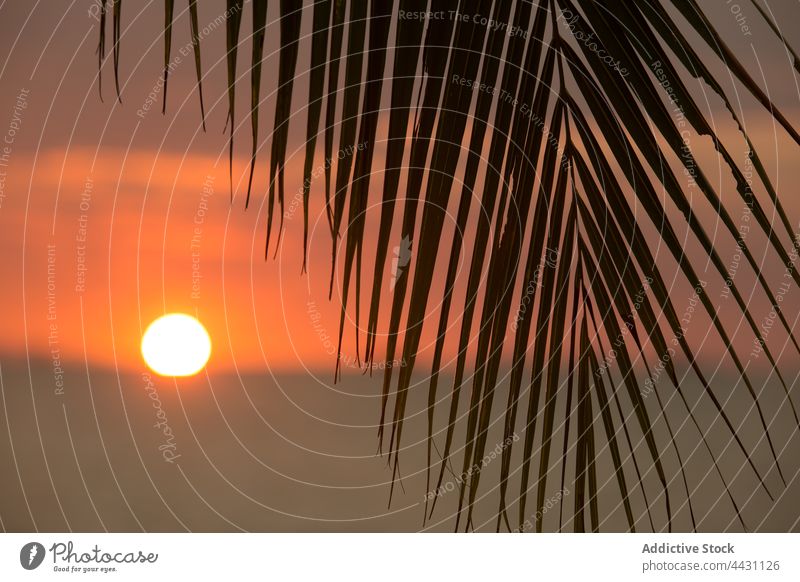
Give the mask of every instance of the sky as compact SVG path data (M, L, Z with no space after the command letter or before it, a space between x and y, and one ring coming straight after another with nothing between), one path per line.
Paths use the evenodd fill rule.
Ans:
M223 2L200 2L207 132L202 131L185 3L177 5L166 116L161 114L163 50L161 2L126 4L120 62L121 103L115 99L110 58L104 64L101 100L97 67L97 3L90 1L53 2L0 2L0 254L3 274L0 286L0 373L15 392L3 408L20 413L5 422L32 448L30 466L17 459L28 479L54 491L83 482L88 494L64 500L45 492L41 501L53 510L37 525L56 530L65 523L86 529L99 526L91 515L110 516L109 527L157 529L263 527L262 510L273 529L316 529L328 510L336 528L359 511L379 520L367 529L416 529L420 497L407 498L408 513L394 519L386 507L386 461L374 457L382 342L376 352L375 380L361 376L356 362L354 305L348 306L342 353L347 382L332 385L340 317L339 270L329 299L332 243L322 206L323 179L312 181L308 271L302 274L302 183L308 50L300 50L286 172L286 201L283 238L274 257L264 258L269 147L277 73L277 2L270 2L260 139L253 200L247 210L244 203L249 159L249 9L244 17L235 125L236 144L230 189L226 124L224 27L213 24L223 9ZM214 345L206 376L179 383L154 379L181 442L185 483L163 459L162 432L152 431L145 369L139 351L140 336L150 321L173 310L194 314L208 329ZM791 122L800 119L800 92L790 62L751 7L727 2L708 14ZM738 92L736 102L800 233L800 167L797 148L748 95ZM376 240L387 115L381 115L366 241ZM695 82L720 134L738 144L741 140L729 115L713 95ZM245 447L225 470L225 458L241 441L225 420L236 419L244 442L254 439L270 443L256 471ZM99 442L140 460L118 492L98 503L89 491L111 491L123 464ZM721 359L722 347L707 337L708 320L699 316L690 337L704 344L703 358L713 366ZM736 275L760 320L769 310L751 272ZM713 179L737 222L741 217L729 174L721 167ZM20 488L3 508L12 527L29 528ZM414 440L409 457L411 483L422 479L422 440ZM428 364L438 305L427 316L420 360ZM712 220L710 229L726 264L734 257L735 248ZM265 486L278 508L252 510L250 500ZM700 160L714 160L713 148L705 137L693 142ZM147 514L160 491L175 514ZM739 347L753 342L738 319L732 320ZM346 500L324 489L368 484L367 493L347 489ZM782 266L766 256L763 272L778 281ZM778 22L786 22L791 3L771 2ZM728 310L719 279L709 282L722 312ZM263 467L293 475L263 484ZM800 293L792 288L787 294L793 317L800 311ZM228 499L226 476L248 495ZM29 418L27 387L44 419ZM262 381L273 400L252 404ZM456 294L463 293L468 267L462 260ZM391 300L390 273L387 269L382 306ZM776 328L770 340L785 348L787 338ZM99 384L102 395L92 416L87 413ZM750 241L763 255L764 239L754 233ZM787 350L777 349L790 369L797 367ZM367 243L364 263L368 271L375 246ZM788 528L778 510L770 528ZM424 435L422 407L411 414ZM687 296L685 283L675 279L676 297ZM451 369L454 346L448 342L444 361ZM800 46L800 32L787 30L788 41ZM713 216L700 200L696 210L704 219ZM665 248L655 254L675 270ZM443 240L450 240L454 222L449 220ZM51 428L35 442L40 423ZM96 422L90 433L69 433ZM310 17L305 17L301 34L310 33ZM324 163L319 142L315 171ZM700 257L698 248L687 241L687 251ZM166 481L148 489L153 475ZM55 478L46 479L53 457ZM380 329L386 329L388 314L384 309ZM209 483L209 490L197 492L198 483ZM3 444L7 462L14 449ZM290 517L305 511L312 519ZM709 58L712 70L725 71ZM326 454L335 460L319 465Z
M142 330L155 317L168 311L187 311L200 316L215 342L212 366L228 370L235 367L285 369L320 368L331 364L339 325L339 284L328 301L331 242L322 214L323 179L318 177L311 185L309 270L301 276L302 207L299 191L304 147L305 107L293 109L288 161L284 236L275 259L264 260L268 146L274 100L276 25L267 28L261 156L256 166L253 204L243 209L250 141L248 74L242 63L236 124L237 146L233 169L235 198L228 185L227 142L222 132L226 117L224 35L212 2L200 7L208 132L201 129L187 14L182 6L176 12L167 116L160 113L163 48L159 34L162 15L159 3L145 3L140 13L126 7L121 55L122 104L114 100L111 62L104 67L104 101L99 98L97 68L97 9L93 3L71 2L62 13L38 3L4 5L3 85L0 102L11 137L4 171L0 244L10 278L2 290L2 303L11 307L0 351L19 356L48 354L55 333L62 357L124 367L138 366L138 343ZM735 14L721 10L709 12L735 49L752 44L753 59L743 50L744 63L756 60L769 84L770 96L791 115L799 109L797 85L781 74L790 64L754 14L743 22L754 29L747 36ZM765 124L757 105L742 97L741 105L757 145L760 141L777 183L796 183L796 164L787 163L786 136ZM715 99L705 94L721 134L736 135L730 119ZM353 304L348 309L343 352L346 361L355 361ZM294 103L302 102L307 89L307 54L300 53ZM388 122L382 117L378 134L378 168ZM375 194L367 221L374 229L380 206ZM240 62L249 61L249 36L244 32ZM708 143L697 139L698 156L712 156ZM784 198L791 215L800 215L794 196ZM381 171L373 176L371 192L381 192ZM243 31L249 30L249 12L245 11ZM317 154L315 169L321 169L324 159ZM456 279L463 289L467 270ZM720 169L719 184L730 179ZM732 197L721 187L723 201Z

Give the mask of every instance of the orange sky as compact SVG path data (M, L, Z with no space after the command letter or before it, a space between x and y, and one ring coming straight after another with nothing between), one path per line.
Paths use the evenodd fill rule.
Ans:
M0 350L15 352L27 345L34 354L48 351L51 322L57 326L58 346L67 359L83 359L84 349L90 360L126 366L138 360L138 341L144 325L165 311L183 311L196 314L208 328L214 342L213 366L255 366L264 363L280 368L304 364L314 367L334 361L323 334L335 339L339 313L327 299L330 238L325 223L313 234L312 261L308 277L300 277L302 210L286 220L287 234L278 260L263 261L265 233L263 215L256 206L246 213L239 204L230 205L226 160L216 167L214 158L143 152L105 151L98 153L78 148L67 153L48 150L37 163L35 193L28 208L23 197L12 198L3 210L8 220L2 234L3 247L11 261L9 268L20 274L3 287L2 303L19 306L5 322L11 332L2 334ZM26 187L17 173L8 183L14 191ZM24 237L25 253L13 243ZM48 275L48 267L54 255L55 270ZM309 292L309 278L316 282Z
M296 198L301 181L305 109L298 108L293 121L286 181L286 203L290 213L278 259L263 262L265 230L264 192L269 145L266 139L257 170L254 203L245 212L242 185L232 206L229 197L226 140L221 131L225 121L224 60L219 59L225 31L214 31L204 40L208 133L200 132L192 61L183 58L170 78L168 116L161 117L159 106L137 116L158 78L162 46L156 34L162 13L150 7L141 14L131 14L123 56L123 105L112 101L110 68L106 72L103 103L97 97L95 20L81 10L69 10L63 18L38 9L30 20L26 10L19 10L19 23L10 14L9 26L27 27L29 35L1 39L4 54L15 56L3 63L3 75L18 82L5 84L0 102L0 131L11 118L18 93L27 91L20 130L12 145L0 213L0 251L5 269L0 301L4 306L0 353L49 357L55 347L65 359L128 367L141 366L137 343L146 324L166 311L194 312L208 328L215 346L209 369L251 368L298 369L303 366L332 372L339 319L338 287L331 302L327 298L331 241L324 218L319 222L323 181L313 183L309 274L300 276L302 215ZM800 177L795 148L763 121L766 117L745 100L751 131L770 169L781 168L776 177L791 218L800 216L800 203L791 189ZM247 116L249 90L238 91L236 182L245 179L250 130ZM800 109L792 87L773 83L779 90L775 97L792 120ZM185 13L176 21L174 47L182 47L189 36ZM274 95L265 95L262 137L270 130ZM349 362L354 358L353 322L346 326L344 353ZM733 200L728 174L722 170L711 179L724 185L723 199ZM382 190L379 170L371 182L370 202L377 204ZM723 133L736 136L727 113L714 118ZM305 73L299 75L294 103L302 103L306 90ZM379 207L370 209L368 240L373 240ZM712 160L707 140L696 140L697 154ZM49 46L25 45L33 38L47 38L52 34ZM201 21L213 20L213 9L201 7ZM439 313L433 309L427 328L435 327ZM729 207L735 220L740 204L734 200ZM193 298L192 283L199 273L199 289ZM379 151L374 166L382 171L383 157ZM48 256L55 263L48 281ZM385 118L379 129L379 139L385 137ZM249 60L249 39L241 52ZM719 113L719 105L710 98L709 107ZM364 265L371 267L369 243ZM389 306L388 289L381 306ZM780 73L774 59L766 61ZM319 143L316 165L322 162ZM246 84L246 67L239 68ZM277 40L268 32L268 44ZM383 309L384 330L388 309ZM465 271L458 278L463 287Z
M65 359L128 367L140 365L138 342L145 325L164 312L181 311L196 314L208 328L215 346L209 369L249 368L297 369L303 366L332 371L339 318L339 295L328 301L327 292L330 269L330 234L321 210L322 182L312 185L315 202L311 215L309 274L301 276L302 210L293 188L288 188L284 238L277 259L264 261L265 213L261 194L246 212L240 198L230 204L226 158L219 162L211 156L114 149L95 151L79 146L68 151L46 150L37 159L32 182L27 171L9 174L6 187L14 193L31 193L7 197L2 208L4 219L0 242L8 275L0 292L0 301L7 306L0 351L22 355L26 346L32 356L45 355L57 348ZM288 167L288 184L300 184L301 157L294 157ZM354 359L353 320L346 325L345 359ZM435 329L438 312L425 325ZM382 305L390 305L391 294L386 291ZM380 176L376 177L373 192L379 192ZM26 160L15 160L17 169ZM789 205L796 216L797 204ZM244 159L236 167L245 169Z

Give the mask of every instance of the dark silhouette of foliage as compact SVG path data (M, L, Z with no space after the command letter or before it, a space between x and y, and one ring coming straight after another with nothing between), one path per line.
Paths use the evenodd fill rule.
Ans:
M740 504L718 462L720 452L705 438L711 423L695 415L686 377L693 376L764 495L775 497L767 478L773 466L784 486L786 481L760 390L705 288L701 268L708 262L727 285L748 330L761 346L797 425L799 420L785 380L743 293L730 278L716 241L709 235L687 193L687 179L707 203L725 236L734 240L798 354L800 347L772 287L703 166L682 137L682 126L709 139L773 252L797 285L796 234L736 106L703 60L709 56L722 61L732 76L799 146L798 131L737 59L694 0L576 1L315 0L311 11L298 2L280 0L280 70L264 78L277 79L277 102L270 143L267 250L277 204L283 210L285 164L293 98L308 105L303 188L304 240L308 238L308 209L311 173L318 135L324 135L325 203L336 269L338 239L344 235L339 351L349 299L360 322L366 205L379 199L369 180L382 162L383 184L363 357L366 368L374 362L380 310L390 309L386 361L404 363L384 370L379 439L397 481L407 403L427 314L438 304L439 315L427 399L428 490L439 489L456 453L463 461L455 528L472 529L498 386L507 379L507 398L501 409L503 443L496 523L497 529L525 529L526 515L543 513L549 490L572 490L570 502L561 499L558 528L598 531L608 509L598 498L604 472L617 489L630 531L638 526L631 499L638 489L644 497L649 528L672 530L675 509L687 502L693 528L701 526L692 504L693 482L686 473L667 406L675 396L709 456L733 515L746 530ZM654 252L657 246L669 252L740 376L736 386L713 386L678 314L680 309ZM765 196L759 197L685 81L687 74L711 89L736 123ZM247 196L249 202L259 146L258 120L267 1L253 0L251 86L252 154ZM772 457L770 468L757 461L727 409L728 390L747 392ZM233 157L234 96L243 2L227 0L227 54L231 161ZM381 305L392 233L397 227L410 263L393 273L391 306ZM458 349L449 394L442 395L442 358L454 311L458 311ZM292 97L300 43L310 44L309 95ZM385 159L377 160L375 141L383 92L391 97ZM196 1L189 1L202 119L205 124ZM121 1L113 2L113 63L118 95ZM173 2L165 1L165 108ZM469 265L463 304L452 305L460 262ZM457 209L452 238L445 238L446 211L452 198ZM678 230L685 227L703 255L690 257ZM356 152L332 165L335 128L341 148ZM780 42L786 43L765 8L751 0ZM104 0L98 50L102 66L106 51ZM439 429L433 411L448 400L447 423ZM435 436L445 434L439 460L433 457ZM312 35L300 38L301 21L311 18ZM440 18L400 17L427 11L448 15ZM649 381L656 398L645 400L642 378ZM445 277L442 295L434 296L434 278ZM454 448L459 425L465 434L463 448ZM668 438L656 437L655 424L664 422ZM602 451L608 451L610 468L597 462ZM677 454L677 466L664 462L669 450ZM689 30L701 38L701 46L686 39ZM434 515L434 496L423 518Z

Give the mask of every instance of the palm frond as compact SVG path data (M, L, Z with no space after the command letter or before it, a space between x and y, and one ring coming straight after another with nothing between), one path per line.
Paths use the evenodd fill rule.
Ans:
M328 31L331 9L331 0L315 0L313 16L313 30L311 54L308 105L308 115L306 135L306 146L302 189L303 194L304 228L303 273L306 269L308 247L308 212L309 198L316 142L322 106L327 57Z
M280 208L280 224L278 238L279 240L283 224L284 196L284 171L294 79L298 53L299 37L302 13L302 3L297 0L280 0L280 60L278 78L278 91L271 147L267 233L265 255L268 254L273 215L276 183Z
M165 36L164 47L163 98L162 105L162 113L166 113L167 99L167 95L168 81L170 69L170 59L172 36L172 30L174 11L174 0L165 0L164 6L165 10L164 17L164 38Z
M203 97L202 80L202 73L201 52L199 40L199 30L197 6L197 0L189 0L189 5L191 32L191 37L193 48L200 108L202 128L206 130L205 119L205 109Z
M259 141L259 124L258 117L260 106L260 96L262 63L264 42L266 29L267 13L268 4L267 0L254 0L252 4L253 31L252 42L251 73L251 113L252 149L245 207L249 205Z
M777 397L800 429L788 378L757 319L751 293L765 298L797 355L800 345L780 295L727 207L722 187L711 182L709 168L684 139L684 131L706 139L787 279L800 286L796 263L800 239L740 111L707 61L715 58L798 146L800 139L796 126L752 76L695 1L577 2L570 0L450 2L446 0L314 0L309 39L300 36L304 4L281 0L276 102L270 145L266 247L269 251L276 205L280 213L276 249L282 233L286 158L297 62L301 43L311 44L303 171L303 273L307 266L312 169L319 133L324 132L324 212L332 234L330 296L340 271L341 310L335 378L340 376L345 324L352 303L357 359L371 369L381 334L386 336L386 367L382 383L378 443L391 465L393 496L415 372L422 360L425 333L434 333L426 398L426 488L438 492L454 457L460 456L461 476L454 528L471 530L493 521L497 530L546 530L543 517L551 491L572 489L570 503L560 496L558 530L599 531L613 511L603 484L612 482L628 530L702 529L704 518L694 503L695 480L679 435L693 430L737 522L746 530L745 507L719 459L736 454L753 479L755 492L774 500L774 471L785 487L786 478L769 401L735 335L750 334L780 387ZM715 386L702 348L686 329L669 277L681 279L739 376L734 386ZM267 0L254 0L250 85L252 144L246 206L250 200L258 151ZM759 183L755 185L685 78L697 79L713 91L731 117ZM370 273L362 263L371 194L381 116L389 116L374 266ZM243 1L226 0L229 160L233 164L236 69ZM740 429L730 400L734 395L752 407L769 455L759 455ZM734 333L708 292L705 276L723 282L744 325ZM735 244L755 278L755 289L740 289L722 259L724 244ZM408 266L393 274L391 300L384 293L393 232L411 255ZM487 490L484 458L498 429L503 440L498 487ZM188 0L202 119L205 124L196 0ZM708 433L716 421L697 414L696 401L707 402L732 446L720 450ZM118 97L121 1L113 2L113 62ZM765 7L753 4L798 70L798 59ZM174 2L165 0L165 108ZM106 1L102 2L98 56L102 68L106 50ZM360 328L363 286L370 299L363 346ZM496 495L497 510L484 522L482 496ZM439 497L426 498L423 520L432 519ZM445 362L446 345L457 325L453 362ZM708 212L721 228L712 238L706 226ZM453 235L445 235L448 210L455 209ZM336 133L340 150L354 152L333 162ZM447 421L438 427L435 412L444 405ZM461 263L470 264L463 284L458 277ZM442 396L439 384L446 378L453 386ZM392 104L385 115L380 108L385 94ZM427 320L438 309L435 329ZM645 398L643 381L656 398Z
M235 122L235 92L238 49L238 42L242 16L243 0L227 0L226 21L227 76L228 110L227 123L230 123L229 154L229 174L231 201L233 198L233 141Z

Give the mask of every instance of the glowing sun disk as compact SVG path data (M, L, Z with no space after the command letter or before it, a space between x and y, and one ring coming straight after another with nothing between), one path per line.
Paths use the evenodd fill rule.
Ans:
M194 317L180 313L170 313L158 318L149 325L142 338L141 350L145 363L156 373L163 376L191 376L201 371L208 361L211 351L211 343L209 335L201 323Z

